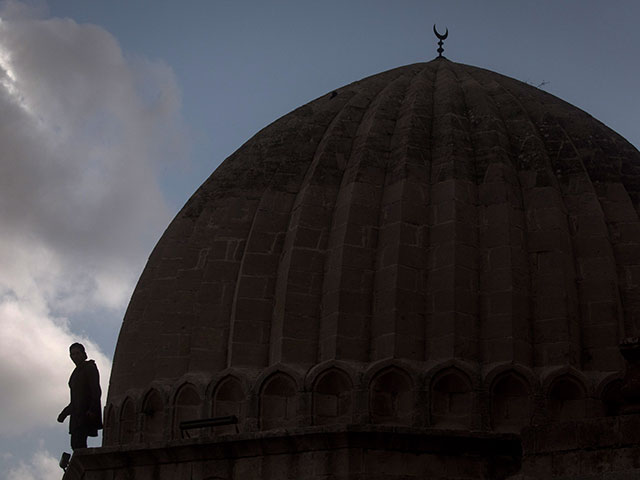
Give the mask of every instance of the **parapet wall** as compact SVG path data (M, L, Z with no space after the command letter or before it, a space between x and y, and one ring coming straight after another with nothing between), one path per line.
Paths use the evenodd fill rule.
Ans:
M134 447L109 447L82 450L75 453L63 480L96 480L130 478L149 480L290 480L415 480L427 478L434 480L487 478L501 480L518 471L521 457L519 438L511 434L469 434L458 432L377 426L366 428L337 426L249 433L219 437L216 441L201 439L180 440Z
M567 480L630 480L640 478L640 414L598 418L527 428L522 433L523 462L521 472L510 480L562 479Z

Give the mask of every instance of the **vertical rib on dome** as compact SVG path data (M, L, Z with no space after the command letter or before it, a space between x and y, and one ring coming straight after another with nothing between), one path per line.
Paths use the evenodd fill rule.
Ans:
M496 103L491 96L491 88L498 86L494 83L488 86L483 84L465 69L458 69L468 105L473 105L468 117L474 146L478 187L478 231L480 250L480 268L479 283L480 305L479 319L483 361L487 363L502 361L513 361L532 366L532 352L529 269L525 245L525 223L521 190L508 128Z
M371 327L374 304L373 289L376 273L376 253L378 245L379 214L386 174L391 139L395 128L399 107L409 83L409 77L401 75L386 86L374 99L365 113L355 135L350 157L347 162L336 201L328 244L323 287L321 357L365 361L369 360Z
M430 135L432 118L432 100L430 92L436 68L430 65L423 69L413 78L400 107L390 146L390 153L381 201L374 287L374 312L371 328L371 360L402 356L414 360L423 360L425 355L426 288L425 279L427 265L426 232L429 216L429 184L428 177L429 161L425 147Z
M325 252L332 211L340 182L344 159L350 155L353 135L357 124L369 99L364 94L346 91L340 94L350 98L329 125L310 163L301 187L295 199L284 241L283 253L280 262L277 282L271 334L271 363L290 362L313 363L317 361L320 332L320 316Z

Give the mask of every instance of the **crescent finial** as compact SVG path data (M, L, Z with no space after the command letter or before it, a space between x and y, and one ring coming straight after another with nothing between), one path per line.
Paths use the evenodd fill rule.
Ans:
M444 40L447 38L448 34L448 28L446 28L446 30L444 34L441 34L437 31L436 26L434 23L433 28L434 33L440 40Z
M442 54L444 50L442 46L443 44L443 40L445 40L448 36L448 28L446 28L445 33L441 34L437 31L436 26L434 23L433 27L433 31L436 36L439 40L438 44L439 48L437 49L438 55L439 53L438 57L442 57Z

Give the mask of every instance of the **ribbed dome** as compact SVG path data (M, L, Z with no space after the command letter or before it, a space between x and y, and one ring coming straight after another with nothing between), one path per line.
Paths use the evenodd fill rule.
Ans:
M140 404L153 386L169 412L182 384L194 385L194 402L215 403L220 381L238 378L238 397L255 398L270 394L268 379L279 372L292 380L292 395L328 395L340 389L364 392L365 401L354 399L347 414L339 406L319 414L317 401L300 401L288 424L310 425L323 415L344 423L384 422L385 398L379 391L397 392L387 398L397 415L386 420L422 426L437 425L440 418L474 417L461 422L469 429L488 429L497 424L492 415L510 416L488 398L517 398L518 385L500 380L508 369L525 386L524 397L544 396L550 405L532 401L523 415L528 419L553 418L554 409L571 409L576 398L600 398L605 380L615 378L624 364L617 348L622 337L639 335L640 309L640 153L620 136L584 112L537 88L483 69L439 59L386 71L334 91L298 108L262 130L226 160L197 191L167 229L151 255L126 312L115 355L108 398L112 416L123 418L126 397ZM259 418L265 411L248 401L239 414L258 419L246 428L269 428L280 424ZM341 370L343 383L322 384L323 369ZM595 407L587 405L580 415L592 415ZM457 398L468 412L455 412ZM406 402L396 393L414 392ZM455 369L457 377L438 379ZM559 375L570 379L558 388ZM205 404L198 415L212 414Z

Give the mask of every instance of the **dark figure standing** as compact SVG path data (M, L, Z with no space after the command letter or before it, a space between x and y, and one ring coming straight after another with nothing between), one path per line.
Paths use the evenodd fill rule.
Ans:
M70 404L63 409L57 420L62 423L70 414L69 431L71 438L71 446L73 450L87 447L87 436L98 436L98 430L102 429L101 408L101 391L99 381L99 373L94 360L87 360L87 355L83 345L79 343L73 343L69 349L71 359L76 366L69 379L70 395Z

